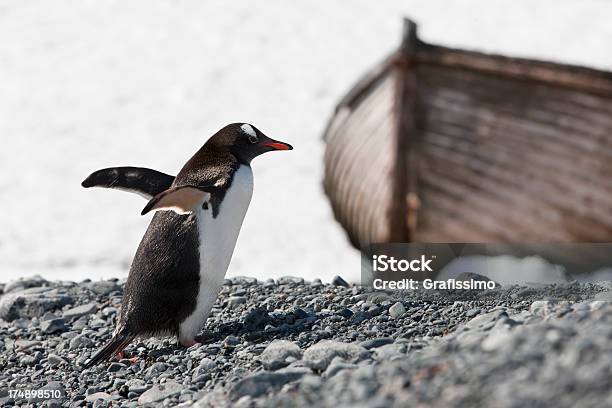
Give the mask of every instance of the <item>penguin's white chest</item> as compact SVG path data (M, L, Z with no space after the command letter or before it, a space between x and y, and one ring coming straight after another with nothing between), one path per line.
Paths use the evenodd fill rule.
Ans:
M241 165L235 174L230 187L223 198L217 216L213 218L213 208L209 205L207 210L200 209L195 215L196 216L199 239L200 282L196 308L192 314L181 323L179 337L181 341L188 341L194 338L203 326L215 302L221 287L234 250L241 226L252 196L253 188L253 178L250 166Z

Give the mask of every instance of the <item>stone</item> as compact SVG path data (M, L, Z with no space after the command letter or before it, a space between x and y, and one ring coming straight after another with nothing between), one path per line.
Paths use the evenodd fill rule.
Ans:
M396 319L401 317L402 316L406 313L406 310L404 306L401 302L396 302L396 303L392 305L389 309L389 314L392 318Z
M199 364L193 371L192 377L194 380L199 377L206 374L211 374L209 373L217 368L217 364L211 359L206 357L201 359Z
M324 286L321 280L322 279L316 278L318 279L314 279L311 283L310 286L314 288L319 288Z
M256 285L258 282L256 278L244 276L237 276L233 278L232 278L230 282L235 285L239 285L248 286Z
M612 301L612 291L604 291L606 292L601 292L596 294L594 298L595 300L600 301Z
M507 313L501 310L493 311L479 315L473 318L464 325L468 328L483 328L483 326L491 325L491 328L496 320L497 321L500 317L507 317Z
M15 292L34 287L40 287L48 284L48 282L39 275L35 275L28 278L23 278L7 283L4 287L3 291L5 294L8 293Z
M281 277L277 280L279 285L297 285L302 284L304 283L304 279L300 277L286 276L282 276L284 277Z
M403 356L407 349L406 343L392 343L379 347L374 350L374 357L379 361L386 361L390 360L395 357Z
M112 373L114 373L122 370L126 368L126 365L121 363L115 362L114 362L110 364L107 369L107 372Z
M358 365L344 362L341 358L335 357L324 372L323 376L327 378L331 378L332 377L341 371L347 369L354 369L358 368Z
M278 390L287 383L298 380L304 375L304 371L284 372L274 372L262 371L251 375L236 382L231 388L230 393L230 397L233 401L245 396L256 398L272 391Z
M65 322L63 318L58 318L54 319L47 320L42 322L40 326L42 332L46 334L50 334L67 331L67 326L66 328Z
M31 355L26 355L21 358L19 362L21 366L31 366L37 363L38 361L39 360L35 357Z
M31 319L34 317L42 317L47 312L62 308L64 306L73 302L73 300L70 296L64 295L40 293L34 293L16 292L2 296L0 300L0 318L9 322L20 318Z
M353 316L353 312L349 309L347 308L346 308L339 310L337 313L337 315L344 317L346 319L348 319L352 317Z
M471 318L477 315L481 312L482 309L480 307L476 307L469 310L465 313L466 317Z
M57 366L65 362L66 362L63 358L55 354L49 354L47 358L48 360L48 364L53 367Z
M128 388L129 392L132 392L136 394L141 394L150 388L151 387L146 385L145 381L142 380L137 378L132 378L134 379L129 379L124 385Z
M231 335L225 338L222 344L224 348L231 348L236 347L239 343L240 345L240 340L238 337Z
M157 362L153 364L146 371L146 376L149 377L156 377L161 373L165 372L166 371L168 367L165 363L161 362Z
M83 334L76 336L70 340L69 347L70 350L73 350L84 347L85 348L93 347L95 344L87 335Z
M106 400L110 398L110 394L109 394L105 392L95 392L95 393L88 395L85 399L85 401L89 402L93 402L99 399Z
M501 330L495 330L490 332L485 339L481 342L481 348L486 351L494 351L503 348L509 348L513 343L513 336L511 332L507 330L499 329Z
M231 296L228 300L228 306L230 309L234 309L238 307L239 305L246 304L247 300L247 298L243 296Z
M609 301L597 300L595 301L593 301L589 302L589 306L590 310L598 310L607 307L607 306L609 303Z
M19 340L15 340L14 344L15 348L23 350L26 350L34 347L41 344L41 342L39 341L31 340L17 339Z
M159 384L155 385L148 390L143 393L138 399L138 404L141 405L150 404L159 401L163 400L169 397L179 393L183 390L183 386L179 383L173 380L168 380L163 384Z
M336 275L332 280L332 285L337 286L345 287L349 287L349 285L343 278L338 275Z
M339 357L350 362L356 361L369 355L368 351L361 346L355 343L346 343L330 340L322 340L317 343L309 347L304 353L303 358L313 369L322 371L326 369L333 359L335 357Z
M366 349L371 349L380 347L394 342L394 339L389 337L380 337L382 338L378 338L366 340L361 342L360 345Z
M266 309L262 308L256 308L249 310L244 318L244 326L247 331L253 331L262 329L272 320Z
M298 345L286 340L274 340L266 347L259 357L259 360L266 370L275 370L284 367L293 361L298 360L302 357L302 353Z
M83 285L93 292L99 295L107 295L110 293L119 289L119 287L116 282L112 281L108 281L100 280L102 281L88 282Z
M530 311L532 314L544 317L551 313L554 309L559 303L555 301L545 300L541 300L532 302L530 307Z
M69 320L78 318L82 316L87 316L96 312L97 310L97 305L94 301L86 304L74 307L67 310L63 312L63 317Z

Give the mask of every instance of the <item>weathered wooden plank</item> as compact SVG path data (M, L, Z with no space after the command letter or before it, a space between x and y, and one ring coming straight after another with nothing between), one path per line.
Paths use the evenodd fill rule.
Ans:
M375 83L371 84L369 97L361 103L354 105L352 110L347 107L339 123L330 123L327 143L333 143L333 148L327 150L325 157L326 165L325 187L327 194L337 202L341 202L342 206L334 206L335 215L341 223L353 226L348 232L352 242L357 246L370 240L378 240L382 242L389 239L390 235L389 209L393 202L392 198L394 177L392 173L396 152L391 138L392 132L395 82L392 71L387 71L385 76L376 79ZM386 181L380 182L379 174L390 174Z

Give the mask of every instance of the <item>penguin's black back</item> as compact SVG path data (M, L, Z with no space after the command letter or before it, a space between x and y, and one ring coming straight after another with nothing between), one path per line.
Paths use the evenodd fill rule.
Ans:
M160 211L155 214L139 246L133 261L125 288L119 325L119 329L132 334L154 334L158 333L177 334L180 323L195 310L199 288L199 243L196 219L191 215L179 215L171 211Z

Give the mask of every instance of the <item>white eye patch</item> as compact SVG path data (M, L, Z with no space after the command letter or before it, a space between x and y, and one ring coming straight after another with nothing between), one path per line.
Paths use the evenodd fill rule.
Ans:
M255 143L259 140L255 131L251 125L244 123L246 124L241 125L241 129L248 137L250 142Z

